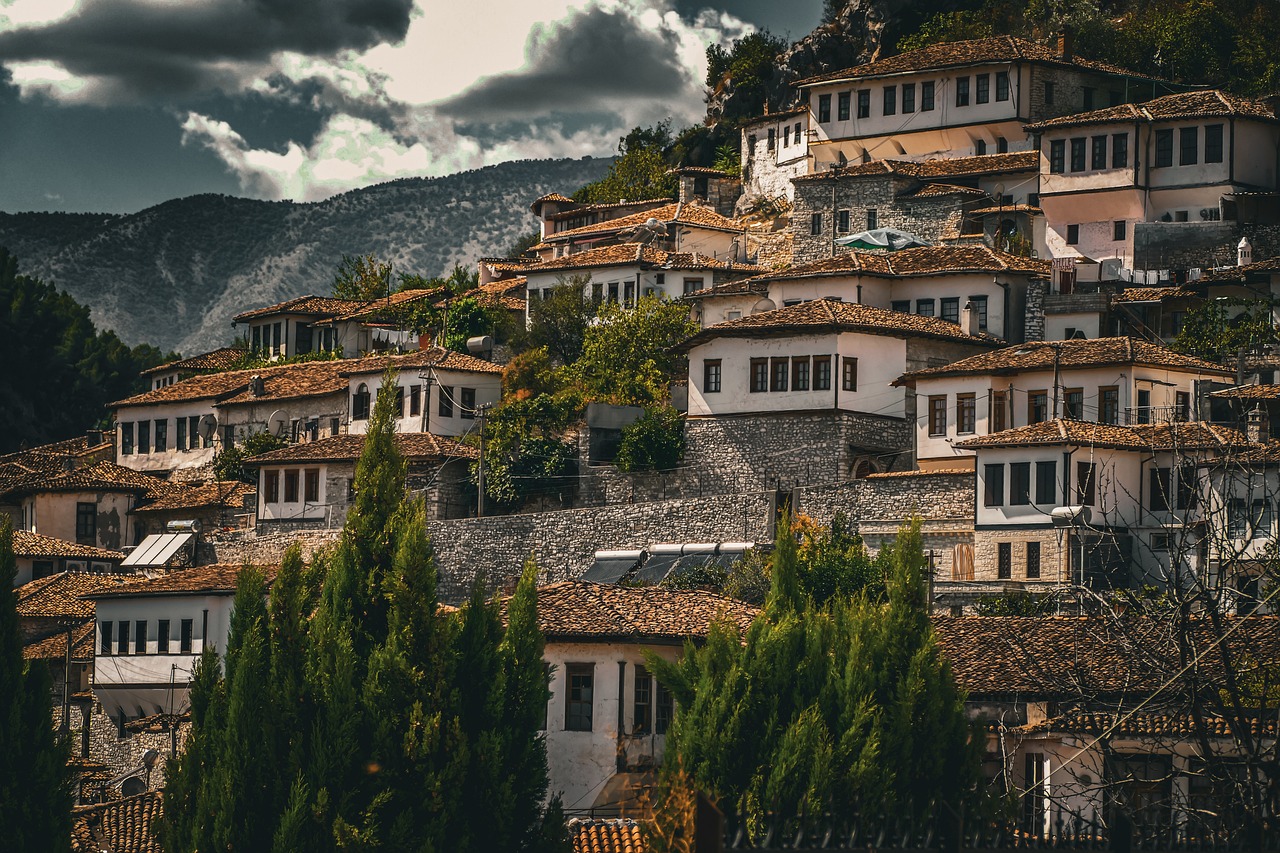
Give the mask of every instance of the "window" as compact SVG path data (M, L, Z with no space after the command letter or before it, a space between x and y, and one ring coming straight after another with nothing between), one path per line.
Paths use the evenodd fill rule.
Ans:
M1099 409L1098 418L1100 423L1119 424L1119 392L1117 387L1112 386L1099 388Z
M762 358L753 358L750 362L750 391L754 393L765 392L768 390L768 359Z
M831 361L829 356L825 355L813 356L813 386L814 390L830 390L831 386Z
M656 682L656 694L655 723L654 730L656 734L666 734L669 728L674 715L674 698L672 693L659 682Z
M147 651L147 621L136 621L135 625L134 646L135 654L144 655Z
M945 436L947 432L947 395L938 395L928 397L928 422L929 436L934 437Z
M370 394L367 384L361 383L357 388L357 390L352 399L352 419L357 421L362 420L367 420L370 412Z
M1176 509L1185 510L1194 508L1197 502L1196 469L1194 465L1182 465L1178 471L1176 501Z
M767 132L767 151L771 151L775 150L776 144L776 128L769 128Z
M421 395L422 387L418 384L410 385L410 416L421 416Z
M1083 137L1070 139L1070 171L1075 172L1085 171L1086 166L1086 150L1087 140Z
M90 502L77 502L76 507L76 540L78 544L87 545L96 545L97 504Z
M1007 416L1008 412L1008 393L1003 391L993 391L990 396L989 419L989 431L993 433L1005 430L1008 426Z
M823 94L819 96L818 119L819 123L828 123L831 119L831 94Z
M109 620L105 620L100 623L100 653L104 655L110 655L112 652L112 636L113 622Z
M1028 579L1036 579L1040 578L1040 570L1041 542L1026 542L1026 554L1025 577Z
M790 144L790 126L788 125L784 127L783 134L783 143L784 147L789 146ZM704 198L706 194L705 190L701 194Z
M134 422L123 422L118 425L121 436L120 441L121 455L132 455L134 451Z
M970 308L978 313L978 324L980 330L986 331L988 327L988 298L984 295L979 296L972 296L969 298Z
M990 102L990 75L985 73L975 76L975 102L978 104L984 104Z
M275 470L263 471L265 498L265 503L278 503L280 499L279 492L279 478L280 472Z
M1093 463L1077 462L1077 502L1087 506L1092 506L1096 504L1096 467Z
M793 136L795 144L801 144L802 138L802 126L800 122L795 122L793 129Z
M294 503L298 502L299 494L299 472L296 468L284 471L284 501L287 503Z
M718 359L704 361L703 382L703 393L719 393L721 390L721 378L722 362Z
M1173 129L1156 130L1156 142L1155 161L1154 165L1157 167L1169 167L1173 165Z
M254 353L262 351L262 326L253 326L251 332L251 348Z
M816 236L822 234L822 213L816 212L811 214L810 221L810 232L811 236Z
M1091 168L1095 170L1107 169L1107 161L1108 139L1105 135L1091 137Z
M922 316L933 317L935 312L935 300L931 299L920 299L916 301L916 314Z
M272 325L272 352L283 354L284 350L282 343L282 324L278 322Z
M1043 422L1048 420L1048 395L1046 391L1033 391L1028 393L1028 424L1034 424Z
M848 232L850 229L850 210L839 210L837 213L837 230L842 233Z
M987 142L983 139L978 139L975 143L975 155L987 155Z
M1137 391L1138 408L1136 420L1140 424L1145 424L1150 422L1151 412L1151 406L1150 402L1151 392L1148 390L1141 390Z
M1095 89L1091 87L1082 87L1082 106L1085 111L1093 110L1095 106Z
M476 411L476 389L463 387L460 390L459 416L463 419L474 419Z
M842 390L849 392L857 392L858 388L858 359L855 357L844 357L842 364Z
M1118 220L1113 222L1113 239L1116 241L1124 241L1127 237L1127 222L1124 220Z
M1066 245L1079 245L1079 230L1080 226L1077 224L1070 224L1067 226Z
M810 361L808 357L792 358L792 391L809 391L810 367Z
M164 619L158 620L157 639L157 654L168 654L170 643L170 620Z
M1035 504L1040 505L1052 505L1057 504L1056 462L1050 461L1037 461L1036 466L1036 491Z
M955 102L956 107L968 106L970 101L970 80L968 76L956 77Z
M1180 152L1179 165L1195 165L1198 161L1198 127L1184 127L1179 130L1179 143Z
M998 71L995 76L996 86L996 101L1006 101L1010 99L1010 80L1008 71Z
M1008 542L997 543L997 575L998 579L1011 579L1011 550L1012 543Z
M147 420L137 422L137 453L144 454L150 453L151 444L150 435L151 422Z
M453 405L454 387L441 385L439 389L438 402L438 415L444 417L453 417Z
M905 114L909 114L915 111L915 83L904 83L902 86L901 111Z
M997 138L997 152L1003 154L1008 152L1008 143L1006 137L1001 136Z
M891 116L896 114L897 98L897 89L896 85L892 85L883 87L883 116Z
M1084 396L1083 389L1079 388L1065 389L1064 398L1064 406L1063 417L1075 420L1083 420L1084 416Z
M683 294L689 294L703 289L705 280L699 277L697 278L685 278L683 281Z
M395 391L394 403L395 411L395 418L400 419L404 418L405 394L405 390L404 386L397 385Z
M987 506L1005 506L1005 465L983 465L983 503Z
M784 392L788 390L789 359L785 358L776 358L771 360L771 379L770 390L776 392Z
M1252 524L1251 539L1267 539L1271 538L1273 523L1273 508L1270 500L1263 498L1255 498L1252 503L1251 519Z
M941 298L941 319L953 323L959 324L959 300L957 296L950 298Z
M154 452L163 452L167 450L167 433L168 419L158 419L154 422L155 428Z
M910 300L893 300L891 303L891 310L900 313L911 313L911 304Z
M873 208L868 208L866 214L867 230L873 230L877 228L877 210Z
M646 667L638 664L635 669L633 692L633 719L632 734L649 734L652 724L652 678Z
M184 451L188 449L187 434L187 429L188 423L186 418L182 417L177 417L176 424L175 450Z
M1205 155L1204 159L1206 163L1223 163L1223 124L1205 126Z
M1112 152L1111 165L1113 169L1123 168L1127 167L1128 153L1128 139L1127 134L1114 134L1112 137Z
M869 117L870 107L870 90L859 90L857 94L857 117L861 119ZM847 92L840 93L838 119L846 122L850 117L850 106L851 94Z
M318 469L307 469L304 473L304 500L309 503L319 503L320 498L319 493L320 474Z
M1054 83L1050 81L1046 81L1044 84L1043 93L1043 100L1045 105L1050 105L1054 104L1055 88Z
M1170 503L1172 480L1172 469L1167 467L1154 467L1150 469L1148 508L1154 512L1168 512L1170 508Z
M193 650L193 620L189 619L182 619L180 625L180 640L179 649L180 653L191 653Z
M129 655L130 622L126 621L122 621L117 624L117 633L116 654L121 655Z
M593 684L594 676L592 664L577 664L571 663L566 665L566 678L567 682L565 731L592 731Z
M1031 501L1031 462L1017 462L1010 464L1010 505L1029 505Z
M956 414L957 434L970 434L976 431L976 398L974 394L957 394Z
M1058 139L1050 141L1050 172L1053 174L1060 174L1065 172L1065 140Z

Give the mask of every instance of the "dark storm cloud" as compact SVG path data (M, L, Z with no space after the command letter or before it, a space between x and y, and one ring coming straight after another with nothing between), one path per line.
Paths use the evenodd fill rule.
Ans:
M107 78L135 95L174 95L230 85L238 79L237 65L263 63L278 51L288 50L310 55L327 55L346 48L363 49L382 42L402 40L408 28L414 0L193 0L161 5L133 0L99 0L56 22L0 33L0 59L7 61L54 61L76 75Z
M537 27L531 33L526 49L527 67L520 71L487 77L455 97L438 105L440 113L460 119L488 123L526 120L554 112L612 112L631 99L669 99L690 84L676 56L676 40L669 32L644 28L636 19L622 12L592 8L555 23Z

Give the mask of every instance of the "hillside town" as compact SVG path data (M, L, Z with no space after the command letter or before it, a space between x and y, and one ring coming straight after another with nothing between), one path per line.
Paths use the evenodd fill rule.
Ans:
M419 505L443 620L482 594L514 626L523 578L531 578L550 696L539 710L550 797L565 810L574 851L659 849L646 836L671 727L689 709L661 666L725 639L751 649L754 621L777 606L777 590L752 596L728 581L827 536L858 543L867 561L888 560L914 535L924 562L920 596L981 752L983 783L1016 800L1013 822L1025 838L1096 839L1122 831L1203 843L1229 796L1262 798L1273 817L1277 747L1275 581L1280 465L1280 350L1225 334L1248 323L1280 324L1280 104L1146 76L1075 54L1069 35L1048 44L1001 36L927 47L794 83L793 107L742 125L737 170L678 167L676 197L587 204L557 192L527 201L538 239L519 256L475 258L475 287L460 293L428 288L341 299L320 281L314 293L267 306L248 300L226 319L236 342L149 369L145 391L111 403L108 428L0 457L0 510L12 520L16 607L26 660L48 666L54 726L71 742L77 808L72 850L162 850L149 827L172 802L165 780L190 741L197 661L234 643L242 568L255 566L272 607L291 560L326 559L367 509L361 457L384 433L405 466L401 498ZM668 310L681 332L639 372L621 355L564 416L514 414L562 397L537 390L571 359L537 367L518 337L573 302L599 309L585 333ZM493 331L454 339L421 324L467 302L504 319ZM659 438L677 448L673 459L636 465L637 446L657 453ZM537 466L550 442L564 458ZM725 807L718 835L739 825ZM503 467L494 449L521 446Z

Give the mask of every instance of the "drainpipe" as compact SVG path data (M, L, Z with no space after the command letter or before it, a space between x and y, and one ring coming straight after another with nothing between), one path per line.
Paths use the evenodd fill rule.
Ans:
M624 710L625 680L626 662L621 659L618 663L617 721L616 772L621 773L626 771L626 758L623 744L624 730Z

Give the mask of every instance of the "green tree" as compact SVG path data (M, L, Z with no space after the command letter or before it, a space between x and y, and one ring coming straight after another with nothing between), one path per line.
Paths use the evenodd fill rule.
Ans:
M16 850L38 850L57 851L70 849L72 782L67 766L69 745L65 737L56 735L52 726L50 695L51 687L48 670L41 662L24 663L14 587L17 571L10 518L0 519L0 818L5 844Z
M528 342L530 348L544 348L559 365L571 364L581 357L587 330L600 310L600 300L587 296L586 289L590 280L588 276L575 276L558 282L544 298L530 300Z
M676 177L669 173L672 163L668 162L666 150L672 143L669 120L649 128L637 127L619 140L618 155L604 177L579 189L573 196L574 201L589 203L614 203L624 200L640 200L674 198L677 191Z
M217 765L225 720L225 699L219 654L210 646L206 645L193 670L189 696L191 726L181 754L167 759L165 797L166 807L158 834L165 849L172 852L214 849L213 825L216 813L213 770Z
M767 30L759 30L734 41L728 50L714 43L707 48L707 71L706 86L713 93L729 87L734 96L727 102L725 112L721 119L733 125L766 112L766 106L776 110L782 105L778 100L780 93L770 98L777 69L778 56L788 48L787 40L773 35Z
M357 300L371 300L386 296L392 292L392 283L393 269L392 264L380 261L371 253L360 255L344 255L336 271L331 293L335 298Z
M252 456L285 447L289 443L284 439L266 430L248 436L242 444L219 451L214 459L213 466L215 478L221 481L237 480L251 484L256 484L258 480L258 471L256 467L243 465L244 460Z
M1271 321L1272 303L1263 300L1234 298L1226 301L1209 300L1187 311L1183 326L1170 346L1177 351L1226 364L1233 365L1241 349L1251 349L1260 345L1273 343L1277 340L1276 331Z
M620 470L626 472L638 471L669 470L677 467L682 458L685 446L684 418L671 406L661 406L648 409L643 417L624 428L615 462Z
M615 403L647 406L664 403L668 400L670 383L676 379L685 361L671 349L696 332L699 326L690 319L688 307L680 302L665 302L654 296L644 296L634 308L624 308L616 303L605 303L601 308L596 322L585 331L582 356L577 361L575 369L584 391L594 399Z

